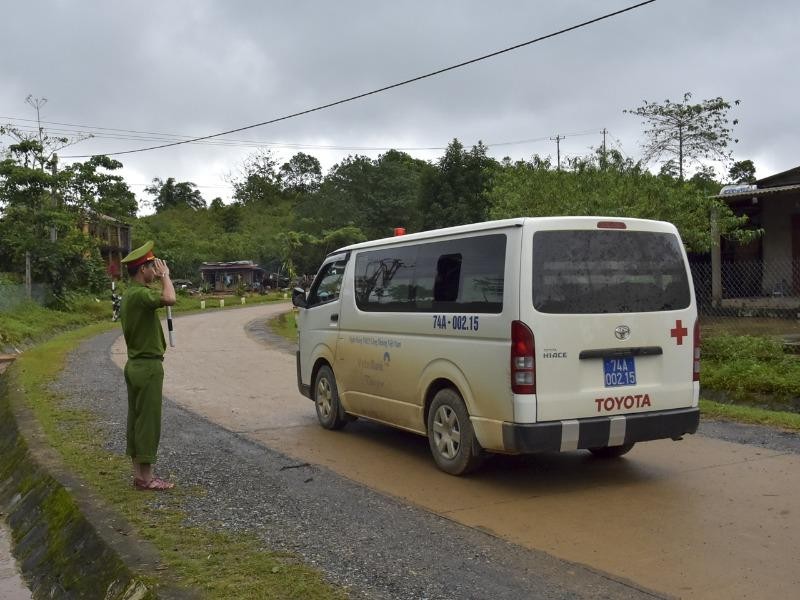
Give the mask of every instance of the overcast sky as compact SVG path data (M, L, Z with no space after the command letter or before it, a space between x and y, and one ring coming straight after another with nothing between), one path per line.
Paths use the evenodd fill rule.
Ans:
M583 0L492 2L473 0L290 2L201 0L146 2L42 0L6 3L0 21L0 121L28 127L36 112L24 102L27 95L48 99L41 116L53 130L75 130L77 124L119 139L92 138L62 151L62 155L118 152L157 144L150 140L123 138L138 135L111 129L196 137L265 121L388 85L520 43L634 4L635 0ZM689 90L697 101L718 96L742 102L730 112L737 119L735 159L753 159L759 178L800 165L797 60L800 55L800 3L795 0L661 0L576 31L410 85L319 112L228 136L225 143L184 145L117 157L125 166L123 174L141 201L143 187L156 177L196 182L206 199L231 197L226 178L259 143L270 144L278 160L285 161L299 150L316 156L326 170L350 153L376 157L386 147L402 148L418 158L435 159L455 136L468 147L482 139L495 157L527 158L557 153L551 136L562 134L561 155L582 155L601 145L603 127L610 131L608 143L634 158L641 157L642 127L638 119L622 112L647 100L678 100Z

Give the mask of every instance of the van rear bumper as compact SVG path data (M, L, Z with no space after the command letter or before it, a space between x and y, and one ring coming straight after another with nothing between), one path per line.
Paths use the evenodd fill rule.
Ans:
M694 434L698 428L700 415L699 408L688 408L671 410L571 420L527 424L503 423L503 442L505 451L515 453L525 453L547 451L563 451L604 447L660 439L677 438L685 434Z

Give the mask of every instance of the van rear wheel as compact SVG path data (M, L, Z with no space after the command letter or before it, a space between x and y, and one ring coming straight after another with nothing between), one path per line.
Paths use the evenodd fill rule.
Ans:
M316 412L319 423L323 428L331 430L338 430L345 426L350 420L346 416L341 406L337 387L333 371L328 365L322 365L316 375L313 394Z
M589 450L593 455L599 458L617 458L627 454L634 446L634 442L618 446L591 448Z
M427 423L429 445L434 459L438 467L449 474L458 475L469 473L481 465L483 461L482 449L477 441L464 401L454 389L446 388L437 392L429 409Z

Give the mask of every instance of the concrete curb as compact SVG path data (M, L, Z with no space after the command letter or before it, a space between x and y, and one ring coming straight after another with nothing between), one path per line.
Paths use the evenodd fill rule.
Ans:
M160 563L159 555L152 545L134 536L130 525L111 510L67 469L60 456L50 447L38 422L25 404L21 391L13 387L13 373L0 374L0 507L12 531L13 551L34 598L101 598L105 600L148 600L156 598L177 599L198 597L186 591L156 586L148 577Z

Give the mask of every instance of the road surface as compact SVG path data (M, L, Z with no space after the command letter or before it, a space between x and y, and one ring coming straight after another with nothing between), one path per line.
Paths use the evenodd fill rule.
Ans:
M585 452L553 453L524 457L496 457L472 477L456 478L436 470L424 438L361 420L336 433L318 427L312 402L297 392L294 355L269 345L246 332L246 326L289 309L285 304L197 314L175 319L177 347L167 351L164 394L183 407L242 436L304 462L322 465L354 481L462 524L485 531L526 548L543 551L664 595L711 598L776 598L793 596L800 587L797 558L800 554L800 511L793 505L800 489L800 455L701 436L687 436L682 442L662 441L640 444L620 461L600 461ZM112 359L121 367L125 361L125 345L121 337L112 345Z

